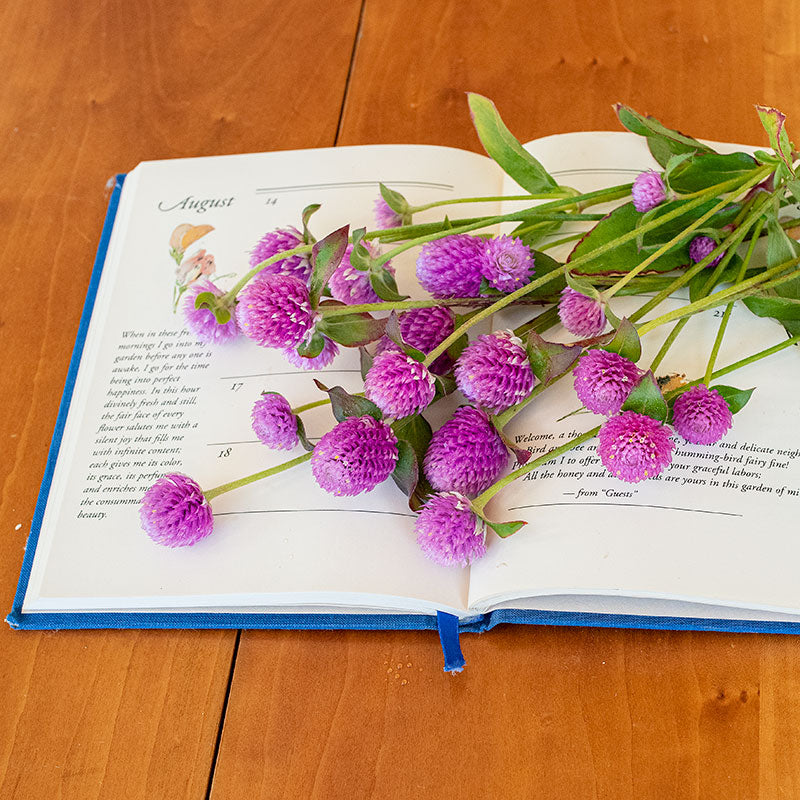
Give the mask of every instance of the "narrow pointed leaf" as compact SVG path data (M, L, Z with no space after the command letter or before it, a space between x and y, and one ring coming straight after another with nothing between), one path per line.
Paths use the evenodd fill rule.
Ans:
M515 533L528 523L527 522L520 520L508 522L496 522L488 520L485 520L486 524L501 538L507 538Z
M308 223L312 215L321 208L321 204L312 204L305 207L302 212L303 240L305 244L313 244L316 242L316 238L311 234Z
M540 382L546 384L565 372L569 371L577 361L582 351L581 346L571 345L565 345L546 341L534 331L527 334L526 349L533 372Z
M794 175L792 160L792 147L785 128L786 115L777 109L761 105L755 105L756 109L763 126L767 132L771 147L786 166L790 174Z
M382 183L379 183L380 194L389 207L395 212L401 215L407 213L409 207L409 203L401 193L391 189Z
M631 411L648 416L661 422L667 419L669 409L655 378L650 370L641 379L622 406L622 411Z
M331 401L332 410L335 418L340 422L349 417L359 417L367 415L371 416L378 420L382 420L383 416L379 408L369 400L364 397L352 395L340 386L329 388L316 379L315 383L320 390L328 394Z
M365 345L380 338L384 334L385 320L374 319L368 312L350 314L334 317L325 317L317 323L317 330L342 345L348 347L357 347Z
M398 442L398 458L395 468L391 474L391 476L395 483L407 497L411 497L415 490L419 479L419 468L415 451L411 444L407 441L400 439Z
M635 327L627 318L623 318L620 323L617 329L608 343L602 345L603 349L616 353L636 363L641 358L641 342L637 331Z
M309 452L314 449L314 445L308 439L302 419L296 415L297 429L298 439L302 447Z
M717 385L710 388L715 389L723 398L727 404L732 414L736 414L746 405L755 389L751 388L746 390L739 389L735 387L724 385Z
M337 269L341 262L347 247L348 241L349 226L345 225L314 244L311 255L312 272L310 282L310 301L313 308L317 308L323 290L333 272Z

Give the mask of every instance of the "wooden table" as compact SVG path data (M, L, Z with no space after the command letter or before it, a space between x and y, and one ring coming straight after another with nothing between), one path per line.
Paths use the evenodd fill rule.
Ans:
M790 131L800 131L800 3L791 0L527 2L393 0L61 3L43 0L5 0L0 9L0 137L0 214L3 290L0 336L3 370L0 435L3 441L0 596L9 610L107 200L107 179L145 159L380 142L421 142L480 149L467 115L464 92L471 89L494 98L510 127L522 139L578 129L618 129L610 104L621 99L699 137L763 142L753 102L772 103L790 114ZM17 633L0 626L0 799L257 798L800 798L800 638L781 636L512 627L462 638L469 667L458 677L442 673L438 640L430 633L147 631Z

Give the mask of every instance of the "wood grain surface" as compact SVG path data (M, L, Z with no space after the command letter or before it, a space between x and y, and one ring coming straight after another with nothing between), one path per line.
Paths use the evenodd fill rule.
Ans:
M773 103L800 123L800 2L632 2L505 2L398 0L106 3L5 0L0 6L0 138L0 252L5 288L0 306L0 347L4 368L0 399L1 483L0 596L9 609L102 220L107 179L145 159L357 143L423 142L477 149L463 94L470 89L493 97L511 128L522 139L575 129L618 129L610 105L619 99L699 137L758 143L763 140L751 103ZM0 799L92 798L474 798L800 798L800 639L793 637L501 626L486 634L461 637L469 667L459 676L444 675L436 635L410 632L244 632L237 647L236 632L84 632L18 633L0 627Z

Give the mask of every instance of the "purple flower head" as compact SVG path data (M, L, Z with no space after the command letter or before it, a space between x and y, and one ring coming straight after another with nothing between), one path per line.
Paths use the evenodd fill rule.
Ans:
M389 477L395 467L398 456L397 439L389 425L370 416L346 418L322 437L314 449L311 461L312 472L319 486L330 494L341 496L351 496L370 491Z
M496 331L491 334L483 335L466 347L457 361L454 374L458 388L466 398L496 415L525 398L532 390L535 379L525 350L520 340L509 331Z
M637 175L632 185L632 196L635 209L639 212L648 212L665 201L666 197L666 187L660 174L652 170L648 170Z
M376 356L366 376L364 384L365 396L373 402L389 417L402 418L421 411L429 405L435 394L435 379L426 367L400 351L387 350Z
M566 329L575 336L590 337L600 334L606 326L606 319L602 303L584 295L567 286L562 291L558 309L559 318Z
M600 429L598 436L599 442L597 450L601 461L612 474L624 481L633 483L657 476L670 464L674 447L669 428L652 418L629 410L607 420Z
M142 498L139 510L140 523L146 533L154 542L170 547L178 547L192 545L209 535L213 528L213 520L211 508L199 485L185 474L172 473L163 476L152 485Z
M403 217L391 208L381 196L374 201L373 210L377 228L382 229L388 229L403 226Z
M183 311L187 326L192 333L201 341L208 344L219 344L230 340L238 336L239 330L234 314L226 324L219 324L213 312L207 308L196 308L195 303L198 295L204 292L211 292L217 297L221 297L225 293L209 280L199 279L185 293L183 304Z
M484 248L485 259L483 265L482 273L490 285L499 291L509 293L528 283L534 271L534 261L529 247L523 244L520 238L501 235L486 242Z
M574 377L574 386L578 397L585 407L592 412L609 416L617 413L643 374L634 363L618 354L599 349L592 349L582 356L573 371Z
M427 557L441 566L468 566L474 561L484 556L486 552L484 524L471 509L469 500L464 496L456 492L447 492L431 496L420 512L415 525L418 545Z
M716 443L730 430L732 423L732 414L727 403L717 390L708 388L705 384L700 384L683 393L676 398L673 409L673 424L676 430L688 443L706 445Z
M477 495L497 480L508 461L508 451L500 436L483 410L465 406L457 409L452 418L434 433L424 458L424 471L433 488L438 491L456 491L466 495Z
M456 297L477 297L479 293L483 267L485 259L484 250L484 240L465 234L455 234L424 244L416 261L417 277L422 287L435 297L443 298Z
M717 246L717 242L709 236L701 235L692 239L689 248L689 257L694 263L698 263L708 256ZM717 265L724 256L724 251L709 262L708 267L713 267Z
M295 248L305 243L302 234L292 226L267 232L258 242L250 253L249 262L252 268L281 252ZM298 254L278 261L263 268L262 272L292 276L304 282L308 281L312 269L308 254Z
M240 293L237 308L237 321L244 334L262 346L284 349L295 346L308 339L319 316L311 309L308 287L295 277L261 272Z
M369 272L356 269L349 260L353 250L353 245L348 245L342 262L329 279L328 286L334 299L349 305L381 302L381 298L374 292L370 283ZM373 257L378 255L376 248L370 242L363 242ZM389 261L383 265L393 276L395 272Z
M264 393L261 398L256 401L251 411L252 428L259 440L269 448L273 449L292 450L298 443L298 436L297 419L285 397L277 393Z
M427 354L437 346L454 331L455 319L453 312L447 307L434 306L425 308L412 309L402 312L398 317L402 338L407 344ZM452 359L445 353L436 359L430 367L430 371L435 374L443 374L449 371L453 363ZM389 350L399 350L398 346L385 335L378 343L376 354Z
M319 355L312 357L308 357L302 356L298 353L296 348L288 348L283 351L287 361L294 367L305 370L320 370L330 365L339 351L338 345L332 340L327 337L323 337L324 341L323 348Z

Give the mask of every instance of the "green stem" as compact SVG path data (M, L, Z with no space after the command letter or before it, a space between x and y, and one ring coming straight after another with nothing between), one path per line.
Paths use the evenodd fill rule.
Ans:
M576 234L570 235L538 247L538 251L542 252L556 247L582 238L586 235L585 230Z
M243 287L249 281L264 268L279 261L283 260L294 255L307 253L311 252L313 245L302 245L276 254L256 265L248 272L230 289L221 297L219 302L222 304L229 304Z
M438 306L457 307L484 307L494 302L491 297L472 297L468 298L431 299L421 300L409 300L390 302L383 302L337 306L321 306L318 310L321 315L326 318L349 315L355 313L397 310L397 311ZM540 298L528 300L524 300L519 304L540 304L545 302Z
M450 205L476 203L489 202L520 201L536 200L543 199L563 198L573 196L565 192L552 192L550 193L534 194L503 196L468 197L437 201L418 206L410 206L406 213L413 214L431 209Z
M219 486L204 492L206 499L210 501L217 496L240 487L280 473L296 466L310 460L313 454L312 452L308 452L292 460L271 468Z
M682 330L687 323L689 318L687 317L678 321L669 334L651 363L649 368L655 375L655 371Z

